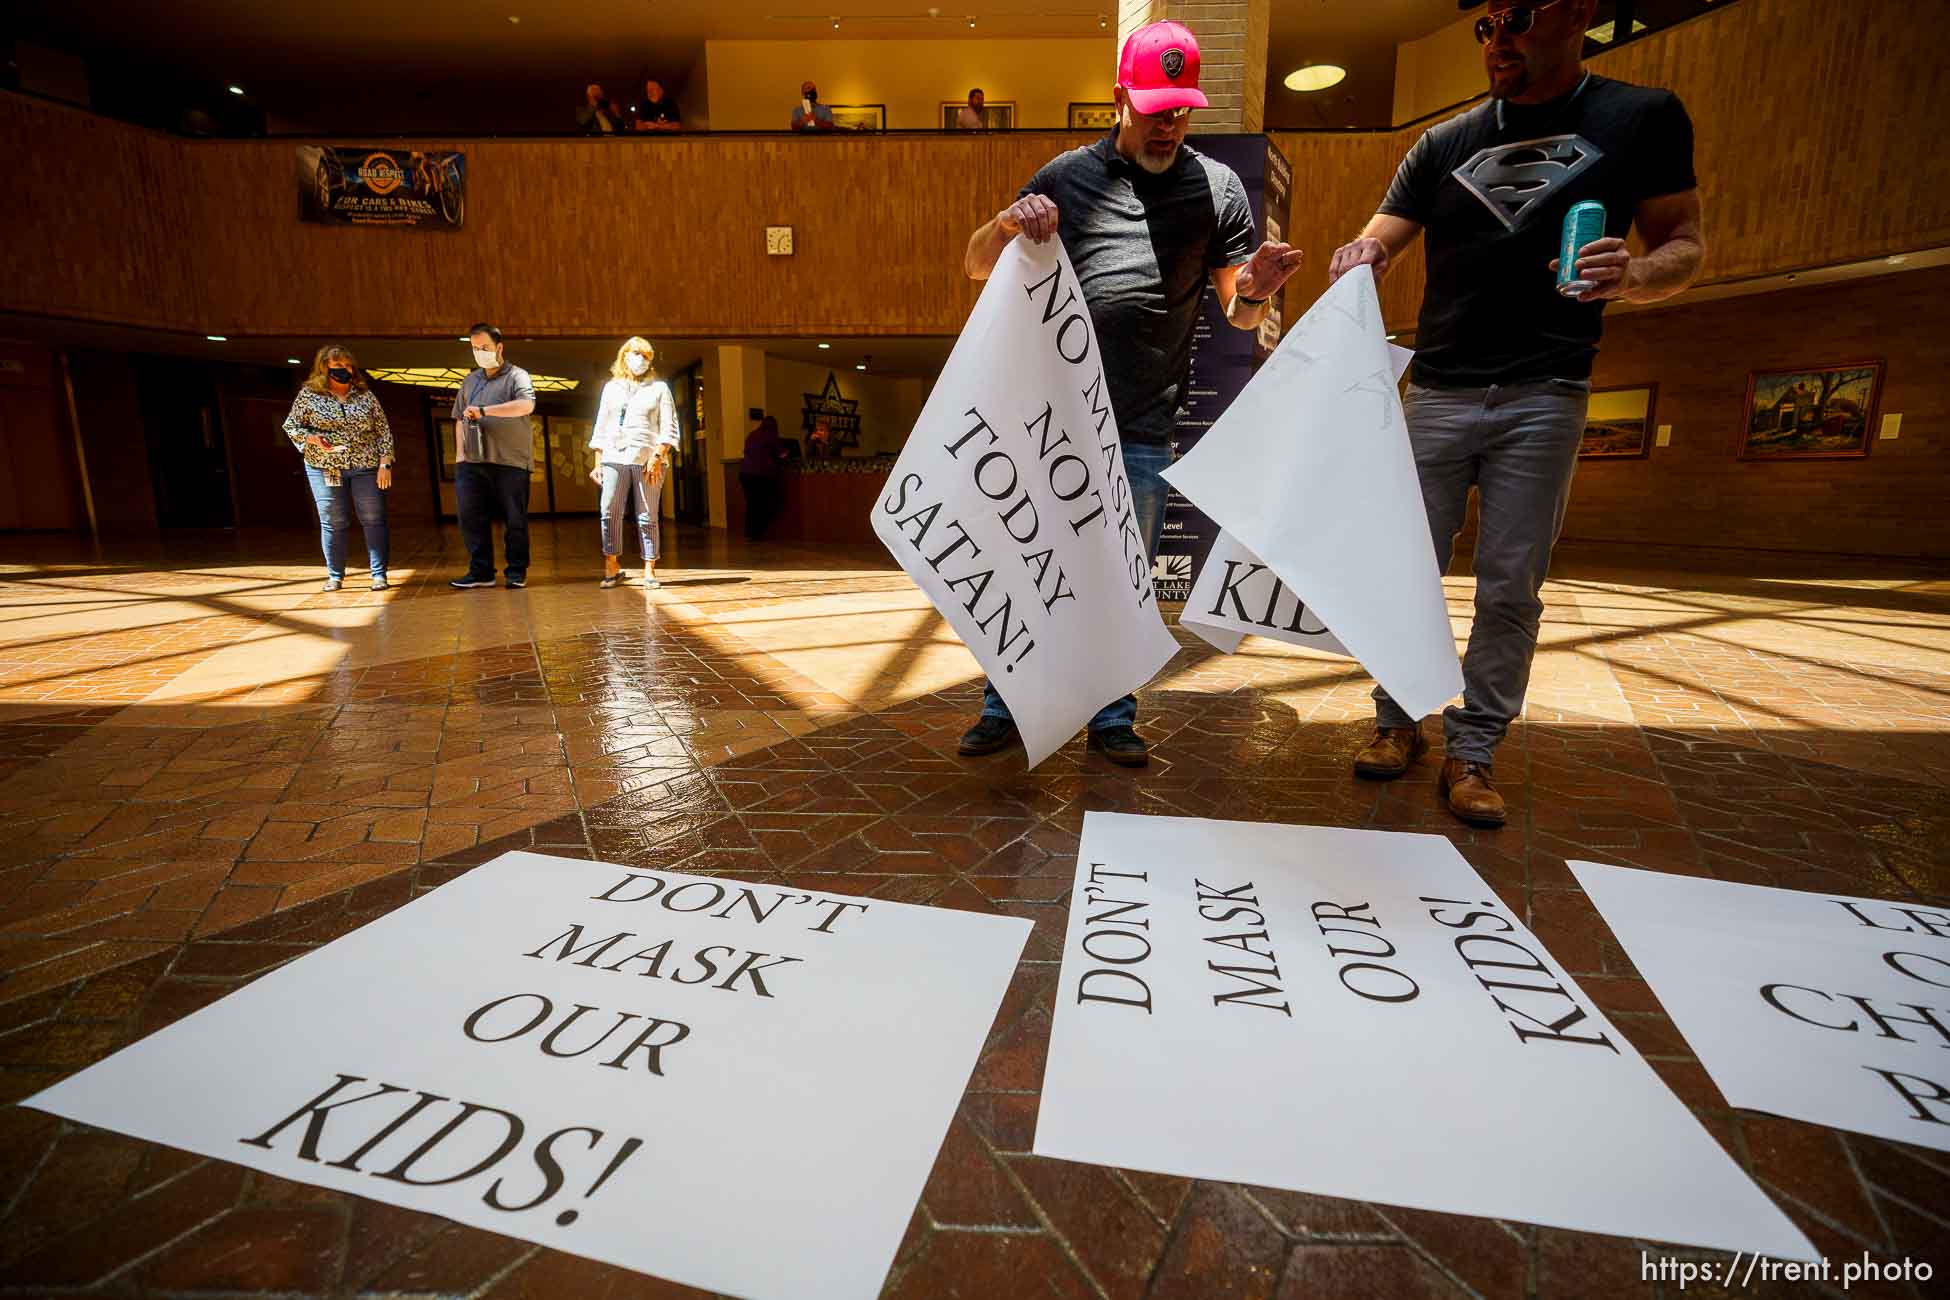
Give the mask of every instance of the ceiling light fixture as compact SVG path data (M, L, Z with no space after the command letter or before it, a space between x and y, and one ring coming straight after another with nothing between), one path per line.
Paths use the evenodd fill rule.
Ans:
M297 365L302 364L299 358L295 357L287 357L287 364Z
M967 17L967 26L971 29L975 29L977 20L973 15Z
M227 336L223 336L211 334L205 336L207 341L218 342L227 342Z
M830 350L832 345L829 343L822 342L817 344L817 347L821 350Z
M831 20L831 26L833 30L839 30L841 22L839 17L833 17Z
M1289 90L1304 93L1327 89L1342 82L1347 76L1346 68L1331 64L1314 64L1301 67L1286 76L1283 83Z
M1107 16L1100 13L1098 16L1098 25L1101 30L1107 28Z
M245 94L244 89L238 85L232 84L227 86L228 92L234 95L241 96Z
M514 15L510 15L508 21L512 24L518 25L521 21L521 17Z

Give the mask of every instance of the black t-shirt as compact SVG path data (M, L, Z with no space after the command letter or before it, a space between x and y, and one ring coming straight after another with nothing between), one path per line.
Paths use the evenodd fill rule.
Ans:
M1248 262L1256 247L1255 228L1244 184L1231 168L1184 145L1170 170L1155 176L1117 154L1113 134L1090 146L1068 151L1045 164L1018 195L1043 194L1058 206L1060 237L1079 279L1103 353L1104 372L1121 438L1131 442L1164 443L1172 436L1189 372L1192 343L1204 289L1211 270Z
M675 101L667 94L663 99L654 103L646 101L638 105L635 110L635 121L650 123L665 123L681 125L681 117Z
M1416 221L1427 231L1427 282L1416 342L1416 382L1471 387L1544 378L1588 379L1602 329L1603 302L1582 304L1557 293L1549 262L1557 255L1565 217L1572 204L1592 199L1605 205L1607 236L1625 237L1641 200L1695 189L1692 124L1677 96L1665 90L1637 86L1591 74L1578 90L1548 104L1528 106L1489 101L1425 132L1402 163L1379 212Z

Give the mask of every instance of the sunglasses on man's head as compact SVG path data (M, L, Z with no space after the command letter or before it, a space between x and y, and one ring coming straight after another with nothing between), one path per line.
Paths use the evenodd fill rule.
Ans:
M1493 40L1499 28L1505 29L1512 35L1523 35L1532 29L1537 13L1560 4L1564 0L1549 0L1549 3L1537 5L1517 5L1496 14L1490 14L1478 19L1474 26L1474 33L1479 43L1486 45Z

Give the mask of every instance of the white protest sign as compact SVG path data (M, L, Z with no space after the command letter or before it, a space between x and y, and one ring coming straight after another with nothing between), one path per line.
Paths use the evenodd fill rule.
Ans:
M692 1286L747 1297L870 1297L878 1293L1030 930L1027 921L511 852L482 866L33 1097L25 1104L76 1120L309 1183L411 1208Z
M1371 269L1361 266L1343 276L1316 302L1193 450L1164 475L1268 571L1259 580L1269 588L1275 578L1306 607L1306 627L1325 627L1413 717L1435 711L1464 687L1396 381L1400 371L1385 337ZM1291 622L1263 591L1224 609L1238 617L1211 614L1225 570L1216 547L1188 608L1198 624L1275 636Z
M1100 708L1146 684L1178 649L1156 609L1144 536L1139 533L1093 325L1070 261L1057 239L1040 246L1018 239L1004 249L872 512L875 532L977 658L1012 711L1032 768L1077 732Z
M1093 813L1085 817L1034 1150L1043 1156L1685 1244L1814 1260L1816 1249L1735 1163L1442 836Z
M1221 529L1192 588L1180 618L1181 625L1224 653L1234 653L1246 634L1254 634L1346 657L1348 650L1290 588L1274 572L1229 533ZM1412 351L1389 344L1391 370L1397 384L1413 358Z
M1570 867L1727 1100L1737 1106L1950 1152L1950 915L1945 909L1863 898L1812 893L1572 861Z

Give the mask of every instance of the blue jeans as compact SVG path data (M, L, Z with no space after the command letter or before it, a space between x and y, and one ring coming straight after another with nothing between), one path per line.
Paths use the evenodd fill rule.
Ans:
M1437 560L1445 568L1464 518L1471 485L1479 495L1479 527L1474 560L1475 612L1463 665L1464 703L1444 710L1446 753L1451 757L1488 764L1512 720L1522 712L1543 609L1540 593L1568 503L1590 392L1588 382L1543 380L1484 388L1433 388L1410 384L1403 408ZM1418 726L1378 685L1374 691L1378 727Z
M342 487L328 486L325 471L307 465L306 472L320 523L321 544L329 578L342 580L352 515L356 512L367 547L371 576L381 578L388 572L389 539L384 492L378 487L376 469L341 471Z
M602 548L604 556L621 555L621 525L626 509L634 509L641 555L647 563L657 560L660 536L659 495L651 493L644 465L605 462L600 465L601 476L600 517Z
M1154 558L1161 534L1165 504L1171 486L1159 476L1173 462L1169 444L1123 442L1122 448L1123 459L1130 483L1135 523L1145 541L1147 558ZM1101 708L1087 724L1091 732L1134 725L1137 713L1135 695L1127 695ZM985 680L981 717L1012 720L1008 707L991 682Z
M530 475L527 469L484 462L463 462L455 466L456 505L461 533L469 561L468 576L489 581L495 575L492 525L497 516L504 523L505 575L511 579L524 579L530 560L527 513Z

